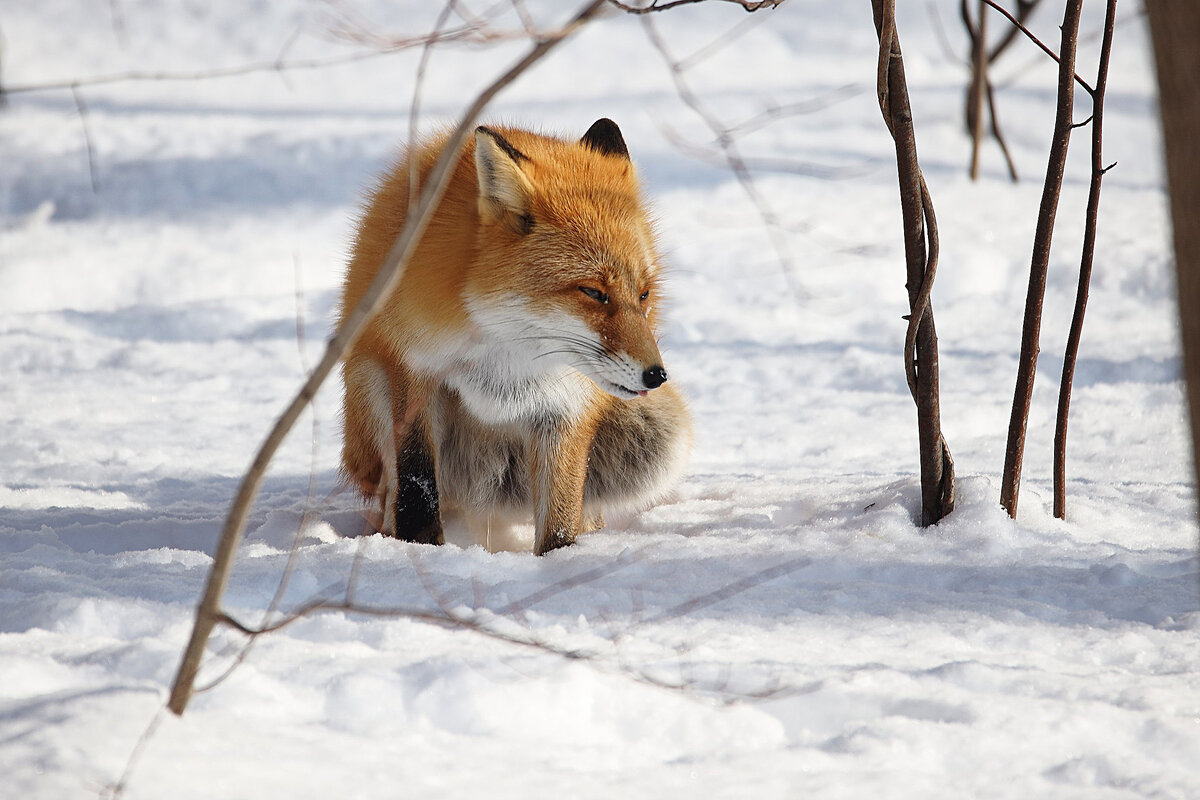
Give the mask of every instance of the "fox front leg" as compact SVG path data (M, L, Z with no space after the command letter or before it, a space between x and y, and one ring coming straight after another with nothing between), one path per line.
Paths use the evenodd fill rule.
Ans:
M410 426L398 449L396 491L393 505L394 513L394 529L396 537L405 541L430 544L444 544L444 536L441 522L435 460L428 433L423 425L415 424Z
M583 530L583 499L589 452L595 426L576 423L572 425L560 425L541 432L535 439L531 464L531 483L535 525L535 555L543 555L552 550L572 544Z

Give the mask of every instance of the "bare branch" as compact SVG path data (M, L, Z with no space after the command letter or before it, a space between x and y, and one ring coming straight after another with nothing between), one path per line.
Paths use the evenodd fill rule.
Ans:
M431 34L392 40L368 50L331 57L285 60L281 58L226 67L200 70L162 71L133 70L84 78L5 86L5 93L23 93L56 90L66 90L125 82L194 81L217 79L267 72L280 72L322 69L390 55L403 50L435 43L454 43L479 44L528 38L524 30L504 31L482 30L474 26L461 26L436 35Z
M72 95L79 117L83 134L88 162L91 187L93 194L99 194L99 183L97 167L94 152L94 146L88 116L88 110L78 85L71 85Z
M520 19L528 36L533 37L537 35L537 28L536 24L523 0L511 0L512 6Z
M784 237L778 215L759 191L747 164L735 145L734 138L721 120L705 105L687 82L680 62L674 59L657 29L651 17L647 16L643 18L643 25L649 40L665 61L670 71L677 92L682 101L697 114L713 134L729 169L733 172L746 195L754 206L767 229L789 289L798 300L807 297L807 293L798 282L787 242Z
M463 115L458 125L447 139L444 150L431 171L428 185L381 268L358 304L344 320L340 329L330 342L322 359L271 430L242 481L225 523L203 597L197 611L195 627L174 684L168 706L176 715L184 713L207 641L221 614L220 603L247 516L270 461L299 416L365 325L394 289L410 257L448 186L459 152L478 116L497 93L566 38L597 15L604 6L604 0L590 0L565 27L541 37L524 57L482 91Z
M936 0L927 0L927 8L935 36L943 52L943 57L948 61L964 66L969 66L957 53L954 46L951 42L941 18ZM971 26L968 23L968 34Z
M745 35L767 19L766 15L752 15L745 18L730 29L723 31L721 35L679 60L680 69L685 71L735 43Z
M1017 6L1016 21L1020 24L1009 27L1005 34L989 52L988 57L988 62L995 62L998 58L1011 44L1015 40L1017 33L1021 31L1031 14L1038 4L1040 0L1017 0Z
M276 71L285 85L291 88L291 84L286 67L286 57L302 33L302 28L296 27L283 43L275 60L276 66Z
M989 80L986 84L986 97L989 115L991 132L998 144L1005 159L1012 183L1018 182L1018 174L1014 160L1007 145L1006 141L1000 130L996 108L994 88Z
M278 631L314 614L333 612L410 620L444 628L468 630L494 640L516 645L574 661L585 661L598 668L608 668L638 682L672 690L719 695L722 701L766 699L789 693L793 688L778 681L750 690L732 690L728 688L728 676L705 685L699 678L687 674L681 663L679 680L667 680L642 666L634 665L623 660L620 644L636 628L676 619L721 602L806 567L812 563L811 558L803 557L769 567L714 590L689 599L648 619L640 619L615 631L598 647L568 646L539 635L527 626L517 631L496 624L565 591L609 575L614 571L639 560L634 557L624 557L557 582L508 605L502 615L479 606L467 611L431 584L419 563L414 562L415 571L438 610L415 607L383 607L326 599L317 599L304 604L276 622L251 627L224 611L217 614L217 621L249 637L252 641L259 636Z
M1025 26L1024 22L1013 15L993 0L980 0L985 4L999 12L1031 41L1056 62L1061 63L1059 54L1056 53ZM1094 94L1094 88L1078 75L1073 72L1072 74L1075 81L1090 94Z
M781 105L777 104L770 105L758 114L726 129L730 136L738 136L748 134L761 129L781 119L793 116L814 113L829 108L845 99L859 95L865 90L861 84L846 84L819 97Z
M967 94L965 115L972 142L972 151L969 173L972 180L977 180L979 173L979 158L983 132L982 118L985 101L990 124L989 132L996 140L1004 156L1011 180L1017 183L1018 173L1006 142L999 128L994 89L989 72L990 66L1013 40L1019 29L1011 25L999 45L988 52L987 45L985 3L980 0L976 20L972 21L967 0L960 0L960 15L969 37L971 58L969 65L971 77ZM1036 4L1038 0L1018 0L1018 22L1023 23Z
M503 30L494 26L494 19L503 12L506 5L498 2L481 15L472 14L463 2L452 3L452 12L463 23L444 32L452 40L472 44L483 44L512 39L536 39L538 31L531 35L523 15L521 28ZM343 13L342 26L332 30L332 35L337 39L353 44L389 51L399 48L411 47L416 37L381 33L379 24L373 21L352 19ZM423 38L436 38L437 34L424 34ZM446 7L444 3L442 16L445 17Z
M968 0L961 0L960 7L961 15L970 37L971 47L971 77L967 102L967 118L972 144L969 174L972 180L977 180L979 175L979 160L982 141L982 118L984 101L990 94L990 84L987 73L989 62L986 51L987 19L982 1L980 1L976 24L972 26L968 10Z
M157 711L134 745L132 749L120 776L115 783L107 786L100 796L109 800L118 800L123 796L134 769L144 753L147 746L156 733L165 715L166 707L159 707Z
M111 25L114 36L119 46L123 48L128 46L127 28L125 18L124 11L119 0L109 0L109 9Z
M870 168L863 166L841 167L806 162L795 159L763 157L742 157L741 161L747 169L770 172L795 174L824 179L832 179L866 174ZM663 126L662 131L673 147L690 157L718 167L728 167L728 155L726 149L702 146L687 140L671 128ZM777 219L774 224L782 226ZM730 129L731 138L735 129Z
M1054 444L1054 514L1056 518L1066 519L1066 439L1072 386L1091 280L1102 178L1106 171L1102 157L1104 102L1115 21L1116 0L1108 0L1095 86L1092 98L1091 176L1076 300L1065 352L1059 395Z
M616 0L607 0L611 5L628 13L641 15L656 12L664 11L681 6L703 2L707 0L662 0L652 0L648 5L638 6ZM752 12L767 8L776 8L786 0L723 0L742 6L747 12Z
M423 46L415 77L412 98L410 105L408 143L410 150L415 146L417 138L417 127L420 114L421 94L427 69L437 37L448 20L451 13L455 11L457 4L456 0L447 0L434 24L433 35ZM419 177L417 159L409 159L408 213L411 214L420 194L418 187Z

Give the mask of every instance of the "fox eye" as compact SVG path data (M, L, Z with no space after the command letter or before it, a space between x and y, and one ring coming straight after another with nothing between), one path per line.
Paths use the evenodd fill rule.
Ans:
M580 286L579 290L592 299L602 304L606 304L609 302L609 298L608 294L596 288L585 286Z
M650 294L650 290L645 290L647 291L643 291L639 297L639 302L645 302L648 298Z

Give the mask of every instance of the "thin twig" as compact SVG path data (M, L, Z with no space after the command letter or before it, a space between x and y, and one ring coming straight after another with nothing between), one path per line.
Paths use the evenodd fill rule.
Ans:
M491 624L493 617L475 612L469 614L436 612L418 608L385 608L358 604L350 605L334 601L316 601L297 610L295 614L263 628L252 628L224 612L220 617L220 622L250 637L254 637L278 631L298 621L319 613L337 612L391 619L404 619L453 630L466 630L496 641L525 648L570 661L587 662L592 668L605 669L639 683L669 690L719 696L723 702L761 700L781 697L793 692L794 688L778 682L748 691L733 691L719 681L707 687L700 684L699 680L683 677L678 680L665 680L645 668L623 662L618 648L615 656L606 657L605 651L612 649L615 640L607 640L605 649L566 646L537 636L528 627L519 633L505 631Z
M741 157L741 162L746 168L758 171L793 174L823 179L834 179L858 176L870 172L871 168L865 165L846 167L831 166L785 158L757 157ZM660 130L673 147L689 157L720 167L728 167L728 157L725 149L716 149L697 144L686 139L672 128L664 126ZM775 220L775 225L783 225L779 221Z
M812 563L812 558L802 557L769 567L714 590L689 599L647 619L638 619L606 640L604 649L564 646L539 635L528 626L517 632L503 630L494 624L553 596L613 573L614 565L610 563L562 580L509 605L503 615L481 608L463 611L461 606L435 588L418 562L412 561L415 572L438 607L436 611L418 607L387 607L323 599L314 600L300 606L281 619L255 627L245 624L225 611L218 614L219 622L253 639L282 629L318 613L338 612L384 618L404 619L450 629L468 630L495 640L528 648L573 661L585 661L597 667L611 667L617 673L642 683L672 690L719 694L724 701L765 699L789 693L793 689L778 682L750 691L734 691L727 688L729 680L719 680L705 688L697 679L681 674L680 680L666 680L641 667L622 661L619 645L633 629L679 618L716 604L806 567ZM634 558L618 559L616 569L639 560ZM609 649L615 654L611 663L604 655Z
M429 62L432 56L434 44L438 35L457 5L456 0L446 0L435 22L433 30L434 34L423 47L416 71L409 114L408 153L413 153L417 143L422 91ZM408 157L408 174L409 180L407 213L411 213L419 196L419 158Z
M724 31L716 38L679 60L680 69L685 71L698 64L710 58L722 50L734 44L745 35L756 28L769 17L762 15L752 15L743 19L731 28Z
M288 37L284 41L276 58L276 71L283 83L290 89L292 86L286 67L288 54L299 39L303 31L301 27L296 27Z
M995 101L995 95L994 88L989 79L986 83L986 97L990 121L990 129L993 137L997 142L1005 159L1011 181L1016 184L1019 179L1014 160L1007 145L1006 140L1000 131Z
M321 58L261 61L226 67L197 70L163 71L132 70L83 78L6 86L5 93L19 93L64 90L127 82L158 82L175 81L188 82L236 77L258 73L323 69L390 55L403 50L425 45L432 40L438 43L460 43L479 44L527 38L524 31L482 33L471 25L449 30L437 37L426 35L391 41L387 45L360 52Z
M1038 4L1039 0L1017 0L1017 7L1016 20L1021 24L1009 27L1006 32L988 54L989 63L995 62L999 57L1012 43Z
M88 116L88 109L77 84L72 84L70 88L80 121L83 135L88 163L91 189L94 195L98 195L100 191L98 173L94 151L94 146Z
M1066 519L1066 440L1073 380L1089 293L1098 221L1098 213L1102 179L1107 170L1104 166L1102 154L1104 103L1115 21L1116 0L1107 0L1103 39L1099 56L1095 89L1091 96L1092 100L1091 178L1086 211L1081 260L1076 300L1066 347L1059 393L1054 444L1053 484L1054 488L1054 517Z
M983 13L984 5L980 0L976 24L972 25L968 10L968 0L961 0L960 8L962 17L970 38L972 55L971 64L971 77L967 102L967 120L972 143L969 175L972 180L979 180L979 163L983 129L982 118L985 96L990 96L990 87L987 74L989 62L986 51L987 15Z
M309 481L304 510L295 534L281 580L264 616L264 623L277 611L285 594L298 557L305 530L312 519L318 516L314 511L315 499L317 491L317 478L319 458L319 420L314 407L310 412L312 416ZM306 348L306 333L303 295L299 257L293 259L296 335L299 364L303 375L310 374L310 364Z
M304 509L291 544L286 562L276 590L263 615L261 624L265 625L278 611L294 573L305 531L312 519L319 517L315 502L319 456L319 421L314 408L312 415L309 482ZM306 332L303 296L299 257L293 257L296 338L301 374L309 375L310 367L306 347ZM250 637L221 673L204 686L196 689L196 693L208 691L225 681L249 656L257 639Z
M350 573L347 579L346 589L344 599L347 604L353 604L364 557L363 552L365 544L368 540L367 536L363 535L358 537L356 541L355 553L351 565Z
M962 59L955 50L955 45L951 43L940 14L936 0L927 0L927 11L930 18L935 36L942 50L943 57L948 61L955 63L961 66L968 66L967 62Z
M123 9L122 9L120 0L109 0L110 21L114 36L118 44L122 49L127 48L128 44L127 28Z
M1060 56L1044 43L1020 20L993 0L980 0L985 4L999 12L1031 41L1055 61L1061 63ZM1072 72L1073 79L1091 95L1095 92L1094 88L1076 73Z
M808 294L797 280L791 254L777 213L759 191L749 167L736 146L734 138L724 125L699 97L688 83L679 62L673 57L650 16L643 18L643 26L650 42L661 55L668 67L678 95L683 102L697 114L713 134L729 169L733 172L744 192L756 209L766 228L788 287L797 300L807 299Z
M145 749L158 730L166 711L165 707L160 706L136 742L116 783L107 788L100 796L106 800L119 800L123 796L134 769L144 753Z
M521 21L526 33L531 37L537 36L537 28L536 23L523 0L511 0L512 6L517 15Z
M1125 13L1118 18L1115 28L1117 32L1129 27L1137 27L1143 25L1143 18L1147 16L1147 11L1144 4L1140 4L1133 8L1127 8ZM1013 85L1023 76L1042 63L1040 56L1045 54L1040 53L1025 61L1021 66L1016 68L1007 74L1003 81L998 81L998 86L1005 88ZM1098 46L1103 36L1103 25L1093 30L1081 31L1078 38L1080 49L1086 45L1094 43Z
M754 132L787 117L815 113L826 109L846 99L860 95L866 88L859 84L846 84L818 97L785 104L772 104L759 113L726 129L730 136L740 136Z
M511 39L536 39L536 34L531 36L523 18L521 28L502 29L495 26L495 21L510 7L510 3L497 0L480 14L473 14L462 1L456 5L454 12L462 24L451 29L450 33L467 32L475 34L462 40L471 44L491 43ZM331 33L337 39L358 45L365 45L375 49L391 50L397 45L406 46L414 38L409 35L394 35L380 32L380 24L372 20L352 18L345 9L341 9L342 27L333 29Z
M979 172L979 158L982 135L982 115L985 101L990 122L988 131L996 141L1005 159L1011 180L1017 183L1018 174L1011 154L999 126L994 90L989 68L1013 40L1019 28L1011 25L999 44L989 52L987 48L985 4L980 1L976 22L972 22L967 0L960 0L960 15L969 36L971 57L969 66L971 75L967 96L965 117L972 142L972 151L969 172L972 179L977 180ZM1022 25L1039 0L1018 0L1018 13L1015 21Z
M649 5L637 6L617 0L607 0L611 5L628 13L641 15L656 12L664 11L681 6L704 2L706 0L667 0L663 2L659 0L653 0ZM786 0L724 0L728 2L739 5L749 12L753 12L766 8L776 8Z
M320 387L365 325L394 289L409 259L449 184L459 153L479 115L497 93L566 38L597 15L605 4L604 0L590 0L565 27L544 36L516 64L485 88L464 113L458 125L447 139L444 150L434 166L420 200L382 266L358 304L345 318L318 365L272 428L242 481L225 523L203 597L198 608L191 638L175 680L168 706L175 714L182 714L187 705L206 644L215 624L221 618L220 603L247 516L270 461L304 409L311 403Z

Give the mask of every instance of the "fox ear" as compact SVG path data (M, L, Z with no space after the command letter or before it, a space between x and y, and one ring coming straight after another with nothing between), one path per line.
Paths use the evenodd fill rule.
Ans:
M619 157L630 161L629 152L619 128L611 119L601 118L594 123L583 136L580 143L602 154Z
M479 190L478 206L481 218L487 221L504 221L517 232L528 233L533 223L530 210L533 191L531 183L521 168L520 163L529 159L497 132L485 126L478 126L475 131L475 160Z

